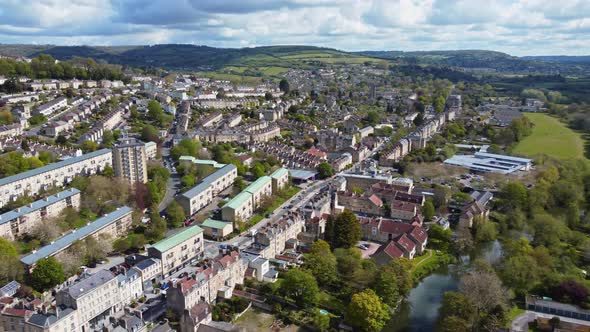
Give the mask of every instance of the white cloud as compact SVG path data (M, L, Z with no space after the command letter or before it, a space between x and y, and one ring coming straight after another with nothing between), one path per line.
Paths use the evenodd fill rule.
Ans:
M290 44L303 44L331 47L348 50L384 50L487 49L502 51L516 55L537 54L590 54L590 44L585 40L590 31L590 0L554 1L550 0L226 0L8 0L0 0L0 43L100 44L105 45L156 43L192 43L224 47L247 47L255 45Z

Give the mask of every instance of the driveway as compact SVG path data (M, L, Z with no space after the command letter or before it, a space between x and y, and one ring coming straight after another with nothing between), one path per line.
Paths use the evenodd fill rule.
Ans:
M529 328L528 327L529 322L533 322L536 318L536 314L532 312L526 312L516 317L511 323L510 331L513 332L528 332Z

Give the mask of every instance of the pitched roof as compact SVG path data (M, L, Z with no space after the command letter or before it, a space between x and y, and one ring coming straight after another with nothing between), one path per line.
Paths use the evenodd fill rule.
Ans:
M35 211L43 208L65 199L73 196L80 193L79 189L73 188L69 189L36 201L28 205L10 211L0 215L0 224L3 224Z
M190 226L182 231L171 236L154 244L152 247L161 252L167 251L179 244L186 241L191 238L203 232L203 229L198 226Z
M21 262L30 266L34 264L39 260L53 255L69 247L74 242L85 238L90 235L120 219L125 216L132 213L133 210L130 207L124 206L98 219L79 229L71 231L71 232L59 238L50 244L45 246L22 258L21 257Z
M425 230L421 227L413 227L412 231L409 233L411 236L412 237L421 243L422 243L427 240L428 236Z
M111 271L107 270L100 270L95 273L84 279L83 279L69 287L66 291L71 297L75 299L79 298L93 290L99 287L116 278L116 277Z
M409 224L398 222L397 222L390 220L382 220L379 224L379 231L385 233L397 235L404 234L410 232L413 226Z
M271 182L271 178L268 176L262 176L248 186L242 191L244 192L248 192L253 194L259 191L266 185Z
M0 186L25 179L34 176L38 175L64 167L66 167L78 163L78 162L111 153L111 149L102 149L90 153L84 154L78 157L69 158L59 162L50 164L46 166L38 168L0 179Z
M405 251L410 252L415 249L416 246L414 242L405 234L402 235L402 236L395 241L399 246L405 250Z
M288 170L284 168L280 168L276 170L270 175L270 177L275 179L280 178L286 175L288 176Z
M417 207L416 204L408 202L403 201L393 200L391 203L391 210L395 210L406 211L411 212L416 211Z
M398 258L403 257L403 253L397 246L393 241L391 241L384 247L383 247L382 251L390 257L394 258Z
M376 206L381 207L383 204L382 200L380 198L373 194L368 199Z
M251 201L252 194L248 192L242 191L224 205L224 208L227 207L234 209L238 209L239 208L248 201Z

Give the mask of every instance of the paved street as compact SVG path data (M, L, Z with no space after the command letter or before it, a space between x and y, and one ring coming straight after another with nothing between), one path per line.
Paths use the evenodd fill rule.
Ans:
M513 332L527 332L528 330L528 323L534 321L536 317L535 313L531 312L526 312L518 316L511 322L511 326L510 331Z

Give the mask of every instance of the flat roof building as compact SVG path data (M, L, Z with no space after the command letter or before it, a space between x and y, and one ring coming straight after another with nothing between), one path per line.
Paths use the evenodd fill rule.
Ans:
M532 159L523 158L489 153L481 152L477 152L473 155L456 155L444 161L445 164L467 168L472 171L486 173L490 172L504 174L510 174L519 171L529 171L532 167Z
M232 164L228 164L202 179L196 186L178 196L178 201L188 215L192 215L200 210L212 202L214 197L227 188L233 185L234 180L237 176L237 167Z

